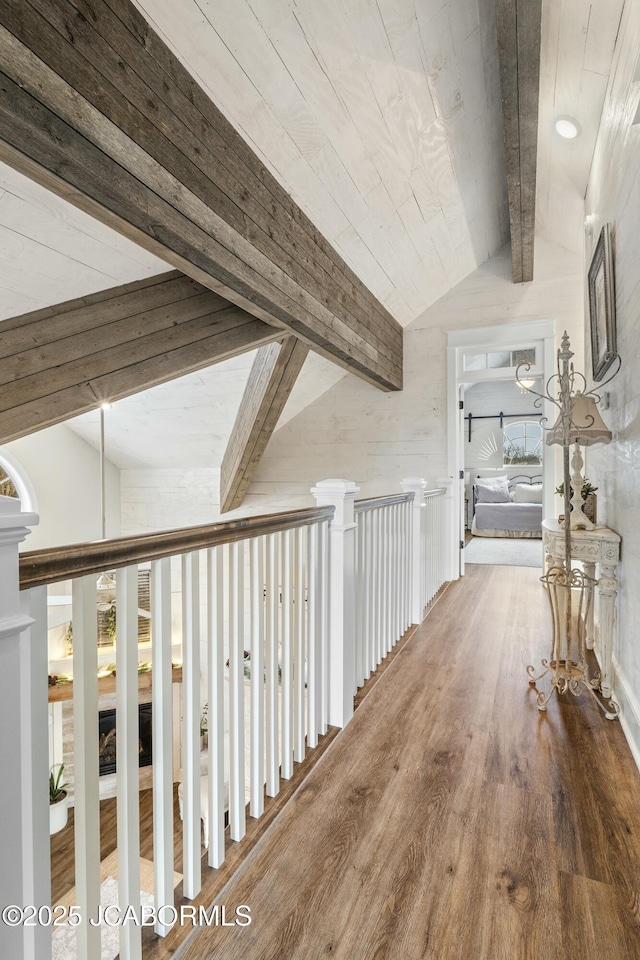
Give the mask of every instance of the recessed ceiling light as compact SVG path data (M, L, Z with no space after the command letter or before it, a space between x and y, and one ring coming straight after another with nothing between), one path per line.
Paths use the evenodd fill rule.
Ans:
M581 130L578 121L571 117L567 116L559 116L555 122L555 130L560 136L566 139L574 139L580 134Z

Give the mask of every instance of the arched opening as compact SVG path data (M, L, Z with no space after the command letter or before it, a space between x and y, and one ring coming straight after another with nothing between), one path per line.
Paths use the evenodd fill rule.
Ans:
M17 459L10 454L4 449L0 448L0 496L14 497L20 500L23 512L38 513L38 502L35 490L27 473Z

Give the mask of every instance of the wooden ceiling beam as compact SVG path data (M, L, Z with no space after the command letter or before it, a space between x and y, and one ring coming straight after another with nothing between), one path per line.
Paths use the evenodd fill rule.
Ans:
M340 258L128 0L31 0L0 4L0 42L3 52L0 80L0 158L262 320L292 332L322 354L386 391L402 388L402 328Z
M253 364L227 448L221 465L220 486L220 511L224 513L240 506L257 467L277 424L284 407L303 365L309 349L305 343L293 337L287 337L281 344L273 343L260 348Z
M5 443L96 408L101 402L117 400L260 346L282 336L282 331L253 317L190 278L173 271L7 320L0 325L0 443Z
M514 283L532 281L534 269L534 246L540 58L541 32L541 0L496 0L496 13L500 68L508 199L509 208L513 279Z

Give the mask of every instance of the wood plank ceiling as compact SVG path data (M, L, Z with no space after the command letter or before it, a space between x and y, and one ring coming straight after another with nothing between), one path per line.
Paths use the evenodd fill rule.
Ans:
M102 401L119 399L282 337L282 331L252 316L181 273L170 272L4 321L0 341L0 444L97 408Z
M331 243L398 320L405 326L508 240L508 221L494 0L280 0L135 0L136 5Z
M398 389L402 382L402 330L308 220L135 9L125 0L114 4L117 15L104 0L88 0L81 13L68 1L34 0L28 5L0 7L0 36L4 50L0 123L1 155L11 163L116 228L261 319L289 329L338 362L384 389Z
M323 0L322 5L306 0L138 0L135 4L278 180L377 298L404 325L497 249L508 236L497 40L493 0L378 0ZM543 10L538 219L548 238L579 248L580 208L623 0L597 5L587 0L572 0ZM0 320L168 269L168 264L0 163ZM174 456L187 451L189 465L208 465L224 437L225 405L233 394L231 418L251 362L249 355L198 375L165 386L126 401L110 415L118 425L116 444L121 465L157 462L154 433L174 424ZM323 392L316 368L329 383L329 365L314 354L305 365L295 403ZM559 111L577 116L584 135L568 145L553 134L553 115ZM196 399L204 395L216 413L213 445L202 442L213 420ZM73 425L92 441L90 414ZM121 0L108 0L109 10L124 10ZM86 14L92 8L81 0L72 5ZM64 5L56 0L47 7L60 13ZM223 395L215 394L216 375ZM22 13L28 5L9 5Z

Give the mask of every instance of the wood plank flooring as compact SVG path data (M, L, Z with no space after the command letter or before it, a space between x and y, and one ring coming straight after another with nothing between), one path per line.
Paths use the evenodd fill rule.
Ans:
M216 901L226 906L227 920L240 903L251 907L252 925L196 930L176 954L182 960L315 960L327 956L349 960L419 960L574 960L640 958L640 779L618 723L603 719L587 695L562 701L554 695L545 714L539 714L524 669L549 653L549 621L545 597L534 569L471 565L464 580L451 586L371 690L346 730L337 737Z

